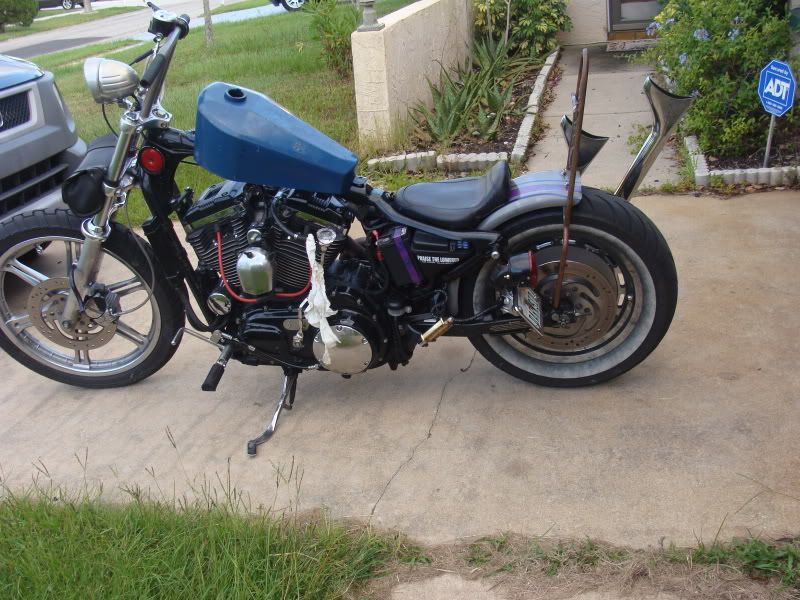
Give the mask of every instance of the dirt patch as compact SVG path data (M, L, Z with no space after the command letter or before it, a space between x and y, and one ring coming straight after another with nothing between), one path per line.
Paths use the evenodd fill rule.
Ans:
M597 592L599 597L659 598L672 596L680 599L697 598L708 600L798 600L800 591L783 586L779 581L758 581L731 566L693 564L690 551L668 548L634 550L586 540L560 541L511 535L498 535L455 544L419 548L418 552L409 554L404 562L391 565L386 575L370 582L366 588L359 590L358 598L385 599L391 597L396 587L403 591L417 587L422 581L435 579L445 574L481 584L480 588L486 591L486 598L501 598L505 600L567 600L591 592ZM484 597L476 594L476 600Z
M794 166L800 165L800 127L785 124L778 120L770 154L769 167ZM706 158L710 169L717 170L759 168L763 166L767 132L764 130L764 146L759 150L743 158L721 158L706 154Z

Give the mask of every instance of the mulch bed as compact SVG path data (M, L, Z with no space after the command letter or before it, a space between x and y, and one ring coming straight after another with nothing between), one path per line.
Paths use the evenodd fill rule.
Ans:
M526 76L515 84L512 99L516 110L504 119L494 140L489 141L468 135L463 135L456 139L447 149L442 151L443 154L458 153L511 152L515 144L520 125L524 117L525 109L540 68L531 70ZM415 136L409 143L411 147L410 152L430 150L436 143L429 141L425 141Z
M778 120L775 129L768 167L795 166L800 165L800 126L788 126ZM746 157L740 158L720 158L705 154L710 169L717 170L761 168L763 164L767 132L764 131L764 146L759 150Z

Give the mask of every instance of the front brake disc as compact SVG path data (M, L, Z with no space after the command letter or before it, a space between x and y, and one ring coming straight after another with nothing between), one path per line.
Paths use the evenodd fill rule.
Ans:
M60 324L60 317L69 292L69 282L67 278L50 278L34 286L29 295L26 308L34 326L44 337L60 346L76 350L91 350L102 347L112 339L116 332L116 322L111 319L92 319L83 312L69 331Z

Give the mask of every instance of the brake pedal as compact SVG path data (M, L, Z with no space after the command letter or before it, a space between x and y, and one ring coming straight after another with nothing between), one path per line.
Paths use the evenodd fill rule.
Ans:
M226 365L232 354L233 350L232 345L226 345L223 349L218 359L212 366L201 387L202 391L216 391L218 385L225 371Z

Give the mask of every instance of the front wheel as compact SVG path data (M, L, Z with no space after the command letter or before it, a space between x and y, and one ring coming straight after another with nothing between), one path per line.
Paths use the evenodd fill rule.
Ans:
M182 303L173 288L168 285L148 244L120 225L112 224L112 232L102 248L94 293L72 327L65 328L60 321L61 310L70 291L69 276L70 265L79 259L84 241L80 230L81 220L66 210L26 212L0 224L0 347L21 364L46 377L63 383L90 388L107 388L132 384L154 373L167 363L177 348L170 343L185 321ZM155 277L151 276L150 263L155 267ZM149 253L149 263L142 251Z
M630 203L600 190L584 187L582 200L574 209L566 271L559 310L547 310L557 275L562 242L562 212L558 210L539 211L519 218L502 233L509 242L508 255L531 251L537 267L536 292L543 301L542 328L524 333L475 336L469 339L479 352L495 366L521 379L552 387L577 387L607 381L633 368L652 352L666 333L674 314L677 300L677 277L673 259L665 240L654 224ZM499 265L497 261L488 261L477 275L464 285L463 305L474 314L503 300L503 294L490 283Z
M68 10L70 10L74 8L76 4L74 0L62 0L61 4L63 9Z

